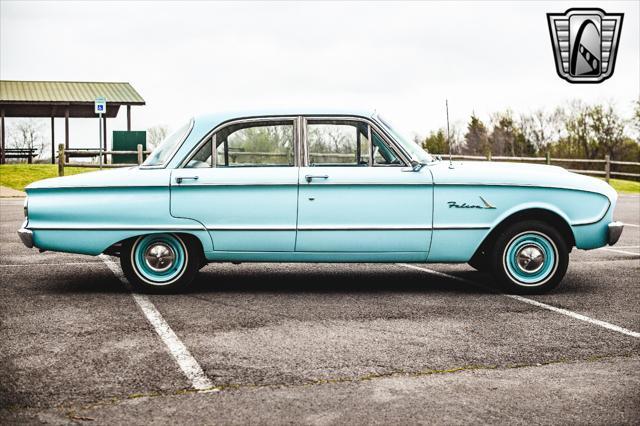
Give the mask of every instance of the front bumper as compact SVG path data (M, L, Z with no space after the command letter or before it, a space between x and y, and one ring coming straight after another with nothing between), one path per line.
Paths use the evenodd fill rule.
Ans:
M624 226L625 225L621 222L615 221L617 222L613 222L608 225L608 245L612 245L616 244L620 237L622 233Z
M29 248L33 248L34 247L33 240L33 232L30 230L26 228L27 222L26 220L18 231L18 234L22 242L25 246Z

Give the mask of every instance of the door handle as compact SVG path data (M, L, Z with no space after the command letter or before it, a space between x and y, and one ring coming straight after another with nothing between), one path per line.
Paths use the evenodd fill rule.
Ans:
M179 185L181 183L185 180L192 180L196 181L200 178L197 176L184 176L180 177L176 177L176 181Z
M314 179L327 179L330 177L327 175L305 175L305 180L309 183Z

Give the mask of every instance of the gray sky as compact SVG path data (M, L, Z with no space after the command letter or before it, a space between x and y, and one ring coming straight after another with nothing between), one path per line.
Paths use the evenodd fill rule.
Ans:
M98 2L19 2L0 0L0 78L22 80L129 81L147 101L147 106L133 108L133 127L140 130L161 122L173 126L193 115L220 110L299 106L358 107L377 109L407 131L421 134L444 125L444 99L449 98L451 119L464 125L473 110L485 121L491 112L510 108L517 112L529 112L541 107L550 108L574 98L589 102L614 102L622 113L630 115L633 101L640 96L640 2L494 2L328 3ZM601 7L607 12L625 12L614 76L602 84L569 84L556 75L546 19L546 12L564 12L568 7ZM72 146L91 146L97 140L97 120L72 119ZM125 128L124 109L109 130ZM62 119L56 126L57 135L62 135Z

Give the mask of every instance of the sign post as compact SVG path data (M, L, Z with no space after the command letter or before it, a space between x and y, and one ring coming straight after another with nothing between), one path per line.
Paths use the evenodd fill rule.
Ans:
M103 126L102 114L106 112L106 98L102 97L95 98L94 109L94 113L98 114L99 120L99 159L100 169L102 169L103 161L103 153L102 155L103 147L103 137L102 124Z

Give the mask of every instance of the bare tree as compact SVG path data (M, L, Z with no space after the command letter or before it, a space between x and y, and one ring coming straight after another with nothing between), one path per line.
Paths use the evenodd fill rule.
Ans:
M549 113L542 109L540 109L529 115L521 114L519 125L522 133L526 139L533 143L539 152L547 153L553 143L558 141L562 135L563 125L565 118L565 113L563 109L559 107Z
M42 124L39 120L33 119L26 119L18 121L8 129L8 139L10 148L29 149L34 149L35 157L38 157L42 152L44 145L42 134L41 135Z
M148 128L146 132L147 149L151 150L158 146L164 139L167 135L169 130L167 125L156 125L155 126Z

